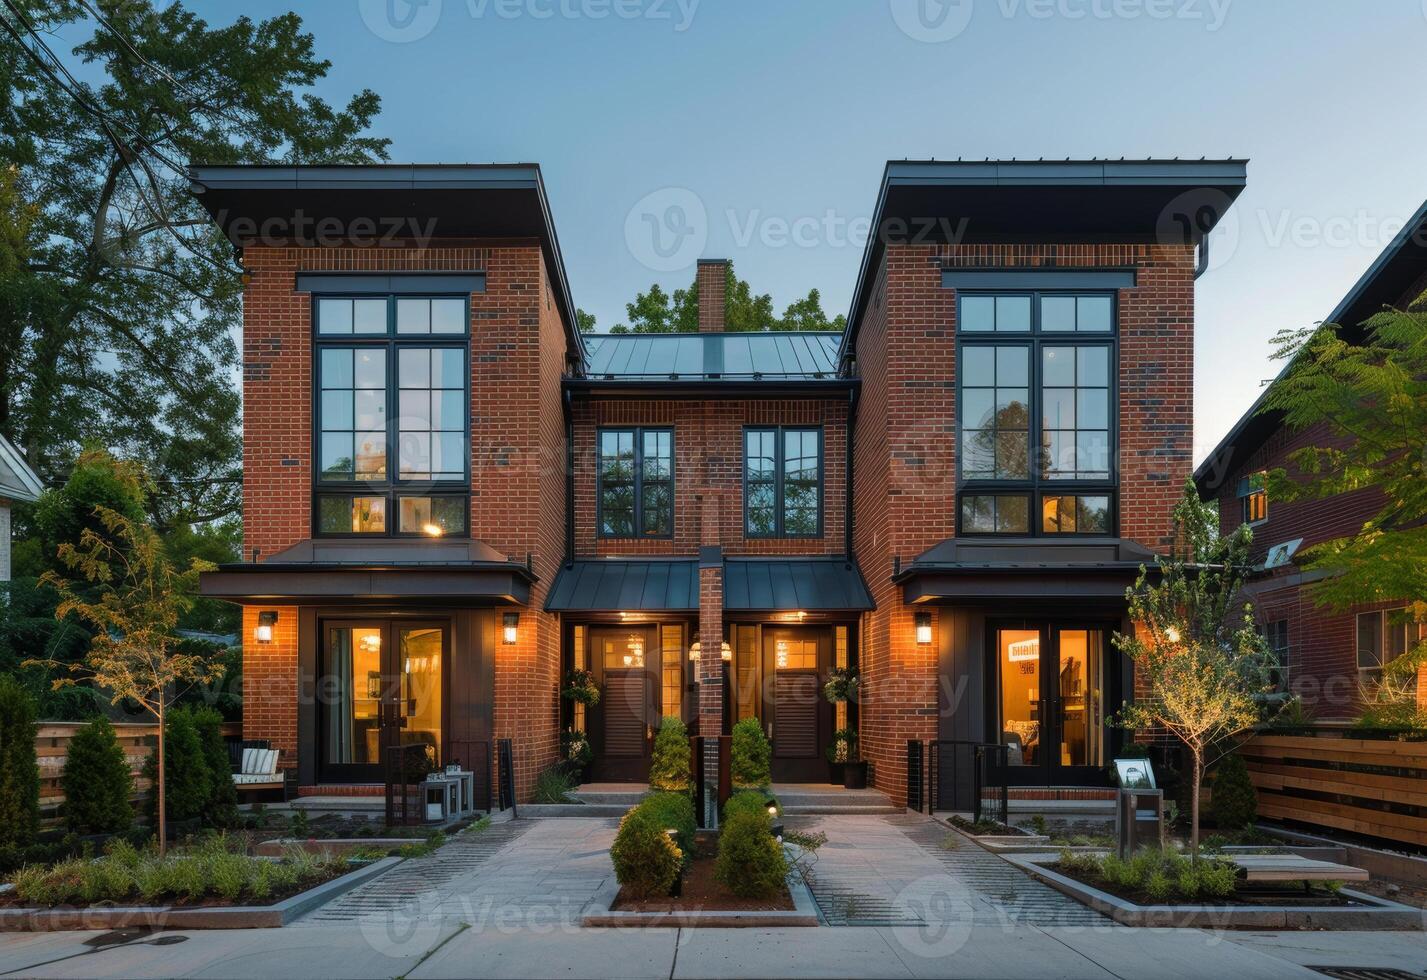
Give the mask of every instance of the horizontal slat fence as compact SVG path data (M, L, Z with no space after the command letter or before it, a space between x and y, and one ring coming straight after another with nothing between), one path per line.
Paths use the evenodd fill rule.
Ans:
M79 730L85 726L86 722L41 722L37 725L36 750L40 781L40 804L44 823L51 823L58 819L58 807L65 801L60 782L70 741ZM117 739L127 758L134 781L136 801L149 790L149 781L140 776L144 762L156 749L157 724L117 722L113 725ZM238 738L241 726L235 723L226 723L223 727L225 737Z
M1258 794L1258 813L1261 818L1288 821L1385 839L1420 847L1427 843L1427 742L1347 737L1332 731L1316 735L1258 735L1246 743L1241 751Z

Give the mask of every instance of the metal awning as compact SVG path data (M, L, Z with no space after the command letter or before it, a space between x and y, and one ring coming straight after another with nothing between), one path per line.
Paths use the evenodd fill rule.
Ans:
M1155 568L1155 553L1132 541L1116 538L1077 538L1058 541L1041 538L952 538L932 547L894 575L893 581L903 587L905 603L948 603L1022 599L1087 601L1123 601L1126 588L1134 582L1141 567Z
M699 605L698 561L694 559L590 559L571 562L562 567L556 577L545 606L546 611L571 612L696 612Z
M815 558L727 558L724 563L724 611L729 612L760 611L863 611L876 608L856 563L844 557Z
M264 560L224 564L200 576L200 594L243 604L269 604L274 602L363 604L372 602L432 605L463 605L528 604L531 584L538 580L531 569L477 540L363 539L304 540Z

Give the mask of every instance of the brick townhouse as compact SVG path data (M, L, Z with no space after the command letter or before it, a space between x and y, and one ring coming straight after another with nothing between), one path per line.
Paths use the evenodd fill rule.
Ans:
M1261 627L1280 660L1280 685L1300 699L1316 721L1352 720L1360 714L1363 682L1371 682L1384 666L1416 644L1423 631L1398 603L1373 603L1340 613L1315 604L1311 588L1314 575L1295 563L1305 548L1353 534L1382 509L1383 499L1376 489L1364 489L1313 501L1272 501L1265 484L1268 471L1291 467L1290 455L1304 447L1345 445L1325 424L1296 430L1285 426L1282 412L1264 409L1267 389L1197 468L1195 478L1203 499L1217 501L1225 534L1247 522L1253 530L1255 571L1247 588ZM1420 308L1427 288L1427 207L1425 203L1322 322L1336 324L1349 342L1363 336L1363 322L1386 308ZM1427 699L1427 678L1419 679L1418 699Z
M244 735L271 740L304 787L361 792L380 782L382 747L417 741L437 760L488 760L495 741L511 739L517 797L558 757L562 730L588 732L596 780L643 782L659 717L679 714L701 735L726 734L739 719L756 718L771 738L776 782L826 781L825 755L837 728L856 728L877 788L906 800L908 740L1004 743L1015 783L1032 787L1100 785L1120 736L1107 720L1133 682L1108 638L1126 623L1123 589L1168 536L1170 507L1191 470L1194 280L1203 268L1203 239L1245 184L1244 161L890 162L885 171L844 334L725 332L726 262L698 263L698 334L581 336L540 171L534 166L194 167L193 192L238 248L247 277L244 329L244 549L241 561L204 576L202 592L244 605ZM830 706L818 693L834 668L860 672L858 703ZM603 695L589 710L560 698L565 675L588 669Z

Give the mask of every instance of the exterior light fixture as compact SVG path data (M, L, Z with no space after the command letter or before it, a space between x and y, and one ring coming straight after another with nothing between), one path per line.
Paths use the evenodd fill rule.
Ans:
M930 613L920 612L915 614L915 640L918 645L929 645L932 641L932 617Z
M515 612L507 612L503 614L503 640L504 644L511 645L517 643L518 633L519 614Z
M689 651L689 660L692 662L698 662L701 651L701 642L696 640L691 645ZM732 652L730 644L725 641L721 643L721 659L726 662L732 661Z
M1181 635L1177 628L1173 626L1169 626L1165 632L1166 638L1172 643L1180 643Z
M278 618L278 613L274 611L261 611L258 616L258 624L254 632L256 642L265 644L273 641L273 628Z

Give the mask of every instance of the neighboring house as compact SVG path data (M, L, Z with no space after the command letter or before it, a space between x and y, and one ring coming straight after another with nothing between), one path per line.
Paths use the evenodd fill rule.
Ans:
M1347 720L1360 714L1362 681L1374 678L1385 664L1409 649L1420 635L1420 627L1398 614L1400 603L1367 604L1342 614L1316 606L1310 593L1314 574L1302 571L1294 561L1305 548L1355 533L1382 508L1382 499L1377 489L1366 489L1319 500L1288 502L1271 500L1264 483L1267 472L1289 465L1289 455L1304 447L1342 444L1325 424L1293 431L1284 424L1283 412L1264 410L1267 389L1196 470L1195 478L1204 500L1218 500L1222 530L1227 534L1246 522L1253 528L1256 570L1247 587L1263 631L1279 657L1282 686L1302 699L1307 710L1318 720ZM1339 325L1348 340L1362 337L1364 321L1387 307L1405 309L1420 302L1427 287L1427 207L1425 203L1323 322ZM1419 698L1427 694L1427 684L1419 684Z
M1009 742L1017 783L1034 786L1099 785L1119 736L1107 719L1132 684L1109 634L1126 627L1124 588L1170 533L1170 509L1191 469L1194 282L1202 239L1245 184L1243 161L889 163L845 334L724 333L726 262L698 264L699 334L580 336L539 168L531 166L194 167L194 193L238 246L247 275L244 333L244 559L203 577L202 592L244 604L244 735L272 740L307 788L378 784L382 746L419 741L443 761L485 758L496 739L513 739L517 796L527 798L537 774L556 760L563 728L583 727L594 745L596 779L644 781L657 719L674 714L709 736L755 716L772 738L775 781L824 781L833 730L856 726L880 789L905 800L907 739ZM861 670L861 705L831 707L817 693L836 666ZM587 711L558 696L565 674L589 669L604 696ZM429 230L429 243L371 234L373 221Z
M15 447L0 435L0 582L9 582L11 574L11 503L16 502L34 502L44 489L42 483Z

